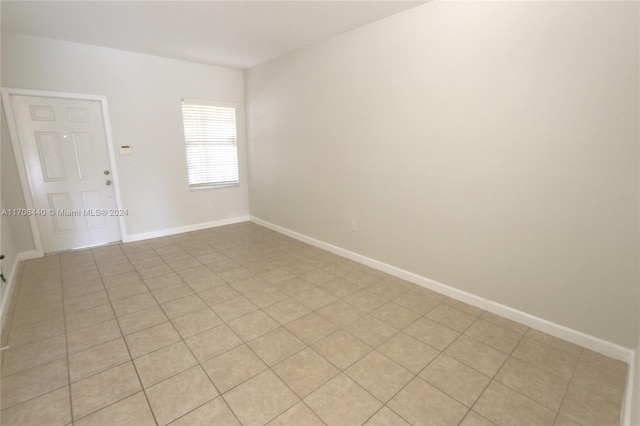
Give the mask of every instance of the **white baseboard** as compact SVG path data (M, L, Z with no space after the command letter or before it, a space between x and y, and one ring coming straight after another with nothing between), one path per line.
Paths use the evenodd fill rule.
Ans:
M6 293L2 300L0 308L0 315L1 331L3 331L6 318L15 287L18 272L20 264L23 261L35 258L42 257L42 254L35 250L30 251L21 252L16 255L11 271L11 273L7 281L7 286Z
M124 243L156 238L194 231L216 227L248 221L250 220L250 216L240 216L237 217L202 223L173 228L169 228L160 230L141 233L123 235L123 241Z
M613 343L535 316L447 285L402 269L296 232L251 215L251 221L257 224L317 247L419 285L447 296L533 328L610 357L631 364L635 351L631 349Z
M640 347L640 343L635 352L635 355L629 364L627 379L624 396L623 404L621 408L621 425L630 426L638 426L637 420L634 424L633 415L634 403L640 405L640 389L635 389L636 379L636 375L639 374L636 369L640 367L638 364L639 359L638 358ZM636 411L639 407L635 407Z

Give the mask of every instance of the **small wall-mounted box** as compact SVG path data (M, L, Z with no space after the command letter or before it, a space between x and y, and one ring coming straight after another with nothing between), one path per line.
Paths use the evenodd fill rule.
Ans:
M128 145L121 145L119 148L119 154L122 156L133 155L133 150L132 146Z

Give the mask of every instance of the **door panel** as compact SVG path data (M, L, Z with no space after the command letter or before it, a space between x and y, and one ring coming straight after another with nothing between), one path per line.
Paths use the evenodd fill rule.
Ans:
M117 208L113 186L108 185L112 177L101 105L98 101L16 95L11 95L11 101L35 208L45 210L47 215L37 215L36 219L45 253L49 253L110 243L122 239L117 216L109 216L109 210Z

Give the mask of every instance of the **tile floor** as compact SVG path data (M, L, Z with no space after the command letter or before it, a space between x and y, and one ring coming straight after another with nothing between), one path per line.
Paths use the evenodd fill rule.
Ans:
M55 255L24 263L3 339L11 348L2 353L1 418L3 425L257 425L404 425L408 424L513 425L618 425L627 365L305 244L248 222L175 236Z

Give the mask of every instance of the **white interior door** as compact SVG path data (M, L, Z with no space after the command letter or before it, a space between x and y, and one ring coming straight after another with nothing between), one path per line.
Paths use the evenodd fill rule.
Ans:
M29 181L35 211L29 213L35 215L42 242L44 252L49 253L110 243L121 240L121 236L104 123L100 101L17 95L11 95L11 104Z

